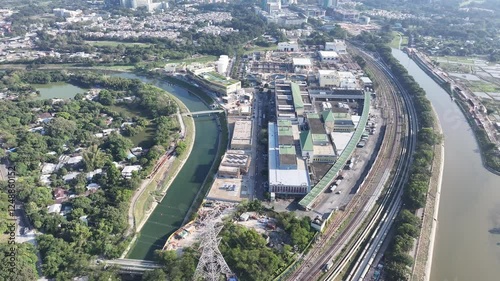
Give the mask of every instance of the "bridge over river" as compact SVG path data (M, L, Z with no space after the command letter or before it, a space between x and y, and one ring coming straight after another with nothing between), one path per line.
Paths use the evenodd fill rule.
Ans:
M190 112L184 113L181 115L186 116L192 116L196 117L198 116L209 115L215 113L221 113L225 111L220 109L218 110L208 110L202 111Z

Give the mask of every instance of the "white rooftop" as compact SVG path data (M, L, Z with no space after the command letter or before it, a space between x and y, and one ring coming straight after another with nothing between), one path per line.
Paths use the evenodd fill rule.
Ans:
M69 181L75 178L76 178L76 176L80 173L78 172L71 172L69 173L64 176L63 175L63 180L65 181Z
M53 173L56 169L57 165L52 163L44 163L42 167L42 175L48 175Z
M86 186L87 191L88 190L96 190L100 188L100 185L96 183L92 183Z
M338 53L334 51L320 51L319 53L321 57L335 57L335 58L339 57Z
M318 71L319 75L326 75L337 74L337 71L335 70L329 70L319 69Z
M333 132L330 134L332 138L336 148L337 152L338 155L342 154L341 153L347 146L354 133L352 132Z
M308 66L312 65L311 59L309 58L293 58L293 65L299 65Z
M101 169L96 169L96 170L89 172L86 174L86 178L89 180L91 180L95 175L100 174L104 171Z
M69 158L68 162L66 163L70 165L79 163L79 162L83 161L83 157L81 156L76 156Z
M123 176L131 175L133 171L138 171L142 168L141 167L140 165L132 165L128 166L125 166L121 172Z
M360 79L363 83L368 84L368 83L372 83L372 80L368 77L360 77Z
M359 123L361 118L361 116L356 115L352 115L351 118L351 119L353 122L356 129Z
M62 204L55 204L51 205L47 207L48 211L48 213L60 213L62 206Z
M338 74L340 78L347 79L355 79L355 75L351 72L347 71L339 71Z

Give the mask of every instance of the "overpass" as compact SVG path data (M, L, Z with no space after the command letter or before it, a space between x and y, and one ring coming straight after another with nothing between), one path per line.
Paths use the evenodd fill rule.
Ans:
M120 272L125 273L143 273L143 272L156 269L161 268L161 266L155 262L151 261L144 260L126 259L116 259L112 260L105 260L101 262L105 264L118 267Z
M209 115L215 113L221 113L225 111L221 109L218 110L211 110L201 111L191 112L183 113L182 116L195 116Z

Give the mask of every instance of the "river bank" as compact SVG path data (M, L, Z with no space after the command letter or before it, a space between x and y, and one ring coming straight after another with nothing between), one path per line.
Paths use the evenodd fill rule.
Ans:
M424 90L438 115L444 135L445 150L443 178L439 201L439 212L432 253L432 266L429 280L472 280L497 281L500 274L500 256L498 250L499 236L489 231L500 225L500 207L498 200L500 196L500 177L486 170L483 165L477 141L465 117L457 105L441 87L411 59L401 51L393 49L393 56L407 69L409 73Z
M432 165L431 176L429 184L429 188L424 209L421 230L418 241L414 262L412 277L410 280L417 281L428 281L430 276L436 231L441 189L443 176L445 151L444 142L434 146L434 157ZM443 131L437 114L434 108L433 109L434 116L436 121L433 128L441 135L443 135Z
M406 49L405 51L412 60L444 90L445 90L457 104L473 130L476 140L479 144L483 166L489 171L500 176L500 152L494 151L500 149L498 141L494 137L495 126L489 120L484 109L485 108L481 103L468 88L454 81L433 65L425 55L413 49Z

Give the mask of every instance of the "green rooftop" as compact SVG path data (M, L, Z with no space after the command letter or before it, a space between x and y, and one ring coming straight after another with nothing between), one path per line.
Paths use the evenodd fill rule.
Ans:
M302 98L300 89L299 85L293 82L291 82L291 89L293 100L294 105L295 109L300 108L304 108L304 104Z
M336 119L347 119L351 120L351 115L349 113L337 112L335 113L333 113L333 118Z
M314 113L309 113L306 115L308 119L318 119L320 118L318 114Z
M290 120L278 120L278 126L291 126L292 124Z
M328 110L326 110L321 113L321 114L323 118L323 120L325 123L328 122L334 122L334 118L335 119L333 115L332 111Z
M346 148L342 152L337 160L327 173L325 175L311 190L299 203L302 207L307 208L312 208L313 205L318 196L323 193L337 175L340 170L344 167L347 161L351 156L357 144L360 140L362 135L365 131L365 128L368 118L370 106L370 92L366 91L365 96L363 110L360 121L353 135ZM302 132L301 134L301 145L302 143Z
M313 143L316 142L328 142L328 139L326 134L312 134L312 139Z
M227 78L224 76L214 71L210 72L206 72L199 75L199 76L208 81L213 83L225 86L228 86L239 82L238 80L230 79L232 78Z
M278 126L278 136L293 136L293 132L291 126Z
M302 151L313 151L312 133L311 135L310 131L302 131L300 134L300 139L301 147Z
M282 155L286 155L284 154L291 155L295 155L296 153L295 148L294 146L280 145L279 148L279 154Z

